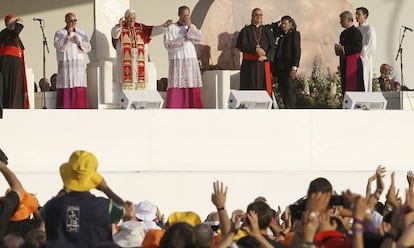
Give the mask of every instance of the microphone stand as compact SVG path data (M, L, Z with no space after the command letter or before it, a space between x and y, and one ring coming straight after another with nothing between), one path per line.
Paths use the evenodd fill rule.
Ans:
M38 20L39 22L42 33L43 39L43 79L46 80L46 58L45 54L46 48L48 53L49 53L48 43L47 42L44 30L44 20L40 20L40 19ZM42 95L43 101L43 109L47 109L46 104L46 99L45 92L44 90Z
M407 28L404 27L404 28L399 44L399 46L395 60L396 62L400 57L400 63L401 77L401 81L400 98L400 104L402 111L403 109L403 90L404 82L403 65L403 48L402 46L405 35Z

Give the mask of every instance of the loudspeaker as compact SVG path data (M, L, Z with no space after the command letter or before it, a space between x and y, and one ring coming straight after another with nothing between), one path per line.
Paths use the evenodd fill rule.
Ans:
M164 101L163 99L157 91L151 90L122 90L121 93L121 108L124 109L130 109L134 110L139 109L160 109L163 107Z
M387 101L384 97L382 93L383 92L362 92L348 91L347 93L346 91L343 101L343 108L346 109L372 110L385 110L387 106Z
M391 92L382 92L382 94L386 100L387 101L387 105L386 109L393 109L395 110L402 109L401 104L401 92L397 92L393 91Z
M271 109L273 102L265 90L231 90L229 95L228 106L229 109Z

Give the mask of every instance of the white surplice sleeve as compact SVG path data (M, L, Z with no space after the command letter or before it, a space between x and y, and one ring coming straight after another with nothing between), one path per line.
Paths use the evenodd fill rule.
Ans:
M164 25L160 25L156 26L153 26L151 34L151 37L154 37L160 35L164 33L165 29L163 26Z
M62 30L60 30L56 32L54 38L54 45L56 49L60 52L63 52L68 45L71 38L67 35L67 31L66 33Z
M179 28L178 30L172 25L171 25L167 28L166 29L164 35L164 45L167 49L167 50L179 48L183 46L185 41L185 37L179 35Z
M120 26L118 25L117 25L113 27L111 31L111 35L113 39L119 39L120 35L121 35L121 31L122 31Z
M375 29L370 26L366 35L365 44L363 44L363 52L362 56L372 56L372 55L376 48L376 34Z
M87 53L91 51L91 45L89 40L87 36L84 32L75 33L80 37L81 45L80 43L81 53Z
M200 30L193 24L192 24L188 30L187 33L187 39L188 39L194 44L198 44L200 42L202 34Z

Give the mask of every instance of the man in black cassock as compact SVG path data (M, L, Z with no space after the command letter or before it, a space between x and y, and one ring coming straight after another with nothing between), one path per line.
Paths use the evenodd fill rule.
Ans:
M24 26L20 23L21 19L11 15L7 15L4 19L6 27L0 33L0 75L2 75L2 94L0 97L3 107L4 108L29 108L29 104L27 87L27 83L25 71L24 54L24 47L19 36Z
M340 14L340 22L342 27L346 29L342 31L340 35L340 43L335 45L335 51L336 55L340 57L340 66L341 80L342 92L344 95L346 91L364 91L363 68L362 61L360 55L362 48L362 42L363 38L361 32L353 24L353 14L349 11L345 11Z
M301 38L300 33L296 30L297 26L292 17L288 16L283 16L280 21L277 22L270 25L276 41L276 50L272 65L272 74L277 78L278 88L285 108L294 108L296 101L296 89L293 84L293 80L296 76L299 65L301 54Z
M275 50L275 41L272 32L268 26L262 25L263 13L261 9L255 8L252 13L251 25L245 26L240 32L238 38L236 47L243 53L243 59L240 71L240 90L266 90L271 98L272 95L272 81L270 63L273 59Z

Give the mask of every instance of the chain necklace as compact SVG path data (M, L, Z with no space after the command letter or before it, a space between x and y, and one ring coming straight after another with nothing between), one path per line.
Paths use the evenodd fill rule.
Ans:
M256 35L256 30L254 30L255 40L256 44L256 48L260 48L261 47L260 44L261 39L262 25L260 25L258 38Z

